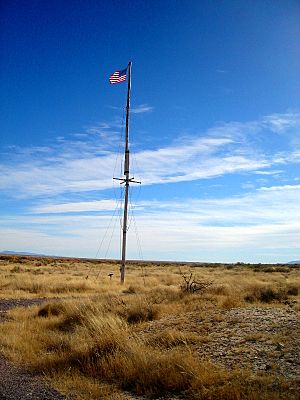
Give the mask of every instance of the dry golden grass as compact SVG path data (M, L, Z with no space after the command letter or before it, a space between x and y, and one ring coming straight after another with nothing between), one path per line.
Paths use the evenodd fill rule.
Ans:
M93 263L77 260L24 258L19 259L0 259L0 285L2 298L24 298L47 297L56 299L40 306L10 311L8 321L0 325L0 338L1 351L13 361L43 373L61 392L70 393L78 399L127 399L142 395L148 398L164 395L179 395L189 399L284 399L289 383L267 374L254 374L245 369L227 370L200 356L194 349L210 341L209 330L212 325L223 321L223 310L239 307L258 307L283 306L281 301L299 296L299 269L286 267L278 271L263 272L248 266L229 268L225 266L212 267L197 267L170 265L154 265L142 266L134 263L127 268L126 287L120 287L118 280L118 265L113 263ZM189 294L181 291L182 273L191 271L200 280L214 282L202 293ZM198 319L204 321L202 334L181 328L188 325L189 313L196 313ZM166 317L170 324L159 331L151 330L151 321L163 322ZM246 341L261 341L261 334L249 335ZM112 270L115 274L111 280L108 275ZM290 399L297 397L290 392ZM206 324L207 314L211 319Z
M197 342L198 337L174 331L158 336L153 336L151 341L147 343L135 334L125 320L112 313L104 311L106 307L102 308L102 304L73 302L56 303L34 308L25 312L19 309L9 313L13 320L1 327L4 348L14 361L26 362L29 367L42 372L52 378L58 387L65 390L71 387L74 392L74 381L76 377L76 388L79 398L115 398L122 395L122 391L128 391L136 395L143 395L154 397L166 394L184 394L185 398L214 399L258 398L267 398L268 390L263 388L247 375L248 385L244 386L239 383L244 371L227 372L206 360L200 360L189 347L189 344ZM269 378L256 378L265 385ZM18 334L10 335L12 330Z

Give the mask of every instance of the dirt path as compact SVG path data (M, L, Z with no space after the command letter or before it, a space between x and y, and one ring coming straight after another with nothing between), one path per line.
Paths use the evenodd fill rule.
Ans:
M26 399L35 400L66 400L67 398L63 396L49 386L38 374L34 374L20 367L18 367L9 362L4 356L0 354L0 400L22 400ZM27 307L49 301L47 298L39 298L37 299L0 299L0 322L5 320L7 311L16 307Z

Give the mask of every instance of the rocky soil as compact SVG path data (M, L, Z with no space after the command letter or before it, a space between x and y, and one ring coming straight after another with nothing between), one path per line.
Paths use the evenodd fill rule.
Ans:
M46 301L50 300L46 298L35 298L33 299L0 299L0 322L2 320L1 319L5 319L7 311L13 308L20 307L29 307L31 306L40 304Z
M264 371L292 380L299 378L300 383L300 323L298 311L287 305L276 308L274 306L264 307L235 308L216 313L213 309L207 311L204 319L203 312L192 312L185 314L184 318L174 316L151 322L141 333L146 336L152 332L157 333L166 329L177 329L183 332L190 332L195 333L203 340L194 347L199 355L227 368L247 368L255 372Z
M67 399L46 384L47 383L42 380L40 376L35 376L27 371L12 365L10 362L0 355L0 400L22 400L26 399L35 400L62 400Z

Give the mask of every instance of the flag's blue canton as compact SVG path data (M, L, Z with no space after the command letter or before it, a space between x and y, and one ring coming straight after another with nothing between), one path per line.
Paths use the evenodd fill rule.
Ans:
M120 73L120 77L122 75L126 75L127 71L127 68L126 68L118 73Z

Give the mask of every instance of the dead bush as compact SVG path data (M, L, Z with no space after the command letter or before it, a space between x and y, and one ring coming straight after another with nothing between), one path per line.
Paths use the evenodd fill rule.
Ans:
M187 293L201 293L205 291L211 284L212 286L212 282L197 279L197 281L192 272L191 274L182 274L182 277L183 281L181 285L181 290Z

